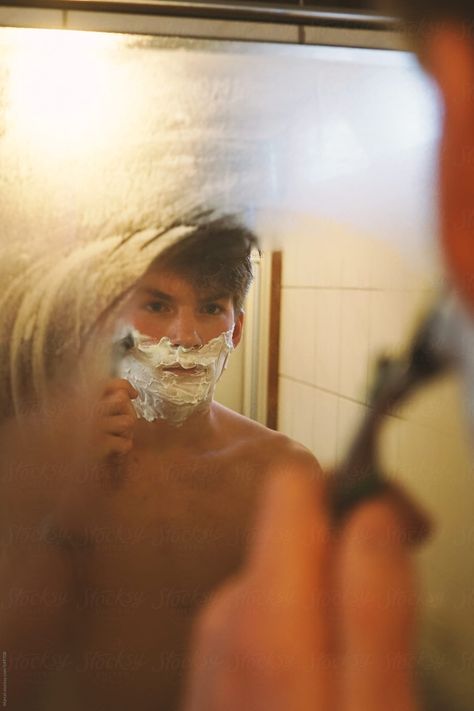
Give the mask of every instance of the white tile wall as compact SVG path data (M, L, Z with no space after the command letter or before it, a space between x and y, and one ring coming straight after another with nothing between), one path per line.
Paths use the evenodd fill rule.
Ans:
M362 403L366 402L368 375L369 353L369 313L370 295L369 291L343 290L341 296L341 332L339 393Z
M311 240L309 244L300 257L307 271L306 280L309 285L321 287L339 288L341 283L342 260L343 254L343 243L340 230L328 221L321 221L314 226L314 234L310 236Z
M278 423L278 430L289 437L294 438L294 382L284 377L279 377L279 400Z
M314 424L313 426L315 401L314 394L314 389L310 386L295 382L293 385L293 427L296 434L296 438L299 442L313 451L314 449Z
M314 402L313 429L313 450L321 465L326 468L333 467L336 459L337 431L338 405L338 396L318 389L314 389L312 394Z
M309 448L325 468L334 466L336 455L337 422L339 398L335 395L320 390L311 386L296 382L286 377L280 377L279 382L280 406L279 413L278 430Z
M285 262L283 270L283 282L284 286L326 287L339 288L341 283L341 274L344 243L344 233L340 227L328 220L321 220L303 216L293 219L289 219L286 224L287 236L294 235L291 245L291 255L285 256Z
M314 398L314 391L312 387L294 381L282 376L279 383L280 391L280 400L281 404L279 412L278 430L312 450L314 450L314 423L313 425L315 403Z
M314 338L314 378L312 382L320 388L336 393L339 393L340 364L341 350L341 319L342 293L338 290L318 289L314 291L316 332Z
M370 292L369 317L370 321L369 330L369 348L371 353L386 353L392 355L400 353L414 320L414 299L411 293L399 290L393 291L378 290Z
M289 288L283 290L281 328L280 370L282 374L290 377L298 381L313 383L314 361L314 342L316 335L314 307L314 292L309 289L295 289Z
M412 422L402 421L400 432L400 464L399 477L421 501L429 502L430 507L436 509L442 508L446 493L443 483L449 479L449 473L444 471L439 467L442 454L443 443L440 437L434 437L430 428Z
M463 428L463 408L462 391L460 394L458 381L450 375L439 382L423 389L416 393L400 411L403 418L411 422L429 427L434 432L447 433L456 432Z
M340 286L344 288L349 288L368 289L371 285L371 255L374 248L373 240L369 240L365 235L348 233L343 242L342 248L341 267L341 279Z
M298 248L298 240L295 238L295 244L290 249L286 248L285 250L284 257L282 264L282 286L283 288L294 285L298 283L298 265L299 261Z
M306 227L298 224L296 228L298 232L293 242L292 247L293 254L291 259L287 266L285 277L287 280L284 284L293 286L295 285L307 287L316 286L315 277L315 267L318 259L317 248L317 240L312 241L306 232L300 233L299 230Z
M413 285L412 266L408 259L408 256L393 248L392 244L381 241L373 240L371 247L373 248L368 251L370 276L370 287L374 289L387 290L406 290Z

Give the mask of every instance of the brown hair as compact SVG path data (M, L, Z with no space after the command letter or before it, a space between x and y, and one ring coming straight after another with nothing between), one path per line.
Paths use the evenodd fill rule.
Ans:
M209 213L205 213L191 221L192 231L183 239L166 250L153 262L152 267L158 266L176 273L186 278L197 288L216 289L232 296L235 310L241 312L245 298L253 277L251 258L251 251L257 248L258 243L255 235L240 223L234 215L227 215L220 217L209 217Z

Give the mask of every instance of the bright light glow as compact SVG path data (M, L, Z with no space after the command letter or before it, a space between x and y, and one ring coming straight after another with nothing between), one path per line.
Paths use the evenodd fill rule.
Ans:
M7 103L9 130L32 151L41 153L41 157L73 157L109 144L124 117L114 110L120 100L124 87L120 86L111 59L111 50L121 43L124 39L105 35L65 31L34 31L15 36L8 62L10 79Z

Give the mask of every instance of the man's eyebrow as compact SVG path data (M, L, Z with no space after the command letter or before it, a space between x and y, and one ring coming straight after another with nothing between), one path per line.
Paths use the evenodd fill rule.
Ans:
M227 299L231 297L231 294L228 292L214 292L216 293L211 293L204 295L199 298L199 302L204 303L202 302L217 301Z
M141 286L138 290L142 293L147 294L152 297L166 301L173 301L173 297L166 293L154 288L145 286Z

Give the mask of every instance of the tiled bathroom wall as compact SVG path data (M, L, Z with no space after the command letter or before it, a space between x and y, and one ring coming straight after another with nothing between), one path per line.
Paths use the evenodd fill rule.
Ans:
M409 56L382 54L350 56L343 51L320 72L311 108L301 112L286 136L287 151L279 156L278 206L259 213L259 231L283 252L283 269L279 393L279 429L310 449L327 470L340 463L367 409L377 356L400 353L444 283L437 235L436 184L437 147L441 112L434 89ZM452 375L425 389L387 417L380 441L380 459L385 472L402 483L432 515L435 530L430 541L417 554L420 577L420 680L426 687L426 707L433 710L466 711L474 707L474 574L472 562L474 491L473 453L468 442L466 422L463 417L462 386Z
M281 325L279 396L279 429L309 448L328 470L340 463L367 409L377 356L399 353L409 340L424 311L432 303L444 279L438 254L434 202L436 141L422 141L407 152L402 148L403 138L394 127L389 148L374 134L371 151L379 156L372 176L368 164L341 177L341 184L322 182L328 201L316 197L314 211L309 209L310 196L305 199L304 210L262 217L262 228L276 235L284 253ZM420 570L421 621L420 676L427 680L427 696L439 699L433 709L470 709L474 702L474 596L474 572L472 564L474 473L463 413L462 388L455 376L447 376L419 393L387 418L380 444L380 456L386 474L402 482L431 514L436 527L432 539L418 555ZM352 121L357 126L357 102L354 98ZM292 182L292 190L298 189L296 170ZM387 189L399 182L398 192ZM372 210L374 226L369 225Z
M310 232L311 220L307 218L300 224L293 222L295 249L290 244L285 254L283 280L280 385L280 428L310 448L324 465L333 466L344 456L349 439L366 408L377 355L399 352L421 315L434 297L436 281L430 270L416 272L410 264L404 265L393 247L347 231L329 221L313 221L313 236ZM397 447L392 447L389 464L396 470L399 464ZM406 416L404 411L391 419L398 423ZM376 273L378 260L380 269L385 275ZM321 273L325 264L329 265L327 273Z
M382 242L342 231L332 223L313 220L313 235L309 234L309 219L293 220L284 268L282 312L279 429L309 448L324 467L329 469L339 463L368 407L368 392L378 354L399 352L435 295L438 279L435 255L421 264L414 251L412 263ZM462 387L454 376L448 376L416 394L411 401L387 418L380 445L381 460L387 475L399 479L431 514L436 527L432 539L419 554L420 588L423 632L420 653L421 674L428 679L428 694L437 696L439 705L428 706L435 709L471 709L473 697L474 601L474 573L472 563L474 488L472 452L467 439L467 423L463 417ZM326 274L321 273L323 263L329 266Z

